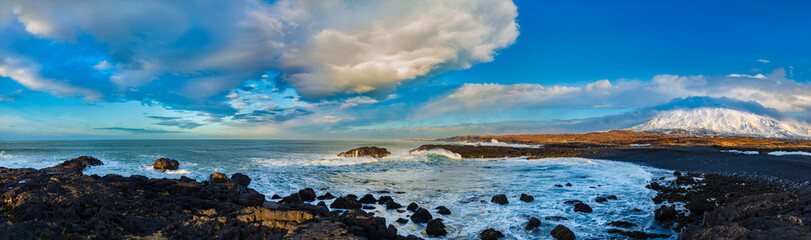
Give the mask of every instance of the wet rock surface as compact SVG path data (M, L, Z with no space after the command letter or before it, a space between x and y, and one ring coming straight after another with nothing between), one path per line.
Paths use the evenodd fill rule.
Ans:
M575 234L568 228L562 225L557 225L550 233L550 235L554 238L558 240L574 240L575 238Z
M228 179L224 174L213 174L208 181L200 182L184 177L177 179L153 179L136 175L125 177L113 174L102 176L82 174L82 170L90 166L101 165L101 161L91 157L80 157L49 168L41 169L18 169L0 168L0 239L122 239L141 238L164 239L408 239L397 235L397 229L387 224L384 219L359 211L349 211L339 215L328 211L326 207L296 202L279 204L265 201L265 196L243 185L244 181Z
M483 240L497 240L505 237L505 235L499 231L498 231L494 229L490 228L485 230L480 233L480 239Z
M505 194L500 194L492 197L491 200L492 203L496 203L501 205L505 205L509 203L509 202Z
M391 154L387 149L371 146L369 147L362 147L354 149L338 154L339 157L362 157L366 156L378 158L382 158L390 155Z
M158 158L152 165L153 168L157 170L164 171L164 172L168 170L175 170L179 169L179 163L177 160L166 158Z

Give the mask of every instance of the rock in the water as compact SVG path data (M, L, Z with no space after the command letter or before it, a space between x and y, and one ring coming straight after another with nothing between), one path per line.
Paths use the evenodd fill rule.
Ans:
M631 228L636 227L639 225L630 222L624 221L613 221L608 223L605 225L611 226L623 228Z
M556 184L553 186L558 187L562 187L564 186L560 184Z
M607 198L603 197L596 197L595 200L595 202L599 203L603 203L608 201Z
M582 201L578 200L567 200L569 201L565 201L564 204L568 204L573 205L578 203L582 203Z
M498 194L500 195L496 195L491 198L491 202L499 204L504 205L508 204L509 202L505 194Z
M432 219L433 218L429 211L423 208L418 208L411 216L410 218L412 222L417 223L425 223Z
M408 222L410 220L403 218L398 218L396 221L396 222L404 224Z
M167 158L158 158L152 165L153 168L164 172L168 170L175 170L179 169L179 162L175 160Z
M560 216L547 216L549 217L545 217L545 220L557 221L561 221L568 220L567 218Z
M370 210L376 209L376 207L374 206L369 205L365 205L361 207L363 208L361 209Z
M522 193L519 199L521 201L526 202L530 202L534 201L534 197L533 196Z
M248 187L252 180L251 179L251 178L244 174L240 173L234 173L231 177L231 181L235 182L237 184Z
M387 149L372 146L370 147L362 147L354 149L338 154L339 157L358 157L367 156L379 158L385 157L391 154Z
M294 193L284 198L278 203L285 204L300 204L304 202L301 197L300 194L296 193Z
M604 197L609 200L616 200L618 199L616 195L611 195Z
M272 195L271 199L275 199L273 200L278 199L282 199L282 197L276 194L275 194L273 195Z
M385 204L390 201L394 201L392 197L390 196L383 196L381 197L377 200L378 205L379 204Z
M566 186L572 186L572 184L567 182L565 185Z
M505 237L505 235L499 231L496 230L491 228L489 228L480 233L480 239L483 240L497 240Z
M58 171L77 172L81 173L85 168L92 166L103 165L102 161L90 156L80 156L80 157L69 160L52 167L42 169L48 171Z
M442 236L447 235L446 226L442 223L442 219L432 219L427 222L426 231L426 233L430 236Z
M316 194L313 188L306 188L304 189L299 191L298 193L303 201L307 201L307 202L316 200Z
M525 230L531 230L536 228L540 226L541 223L540 220L534 217L532 217L529 221L527 225L525 226Z
M365 195L359 199L359 202L363 204L371 204L377 202L377 201L373 196L372 194L367 194Z
M226 183L230 182L230 180L225 174L217 172L214 173L209 176L209 182L215 184Z
M574 206L574 211L577 212L591 213L593 210L589 205L582 203L576 203Z
M402 205L397 203L393 200L390 200L386 202L386 209L389 210L398 209L403 207Z
M575 236L573 232L568 228L562 225L557 225L550 233L551 236L558 240L574 240Z
M413 202L411 203L407 206L407 210L412 211L412 212L418 209L419 208L418 204L417 204Z
M353 200L343 197L338 197L330 206L331 209L360 209L362 206L362 204L355 200Z
M444 215L450 215L451 213L451 212L447 207L443 206L439 206L438 208L437 206L437 213Z
M331 193L328 192L325 194L317 197L317 200L328 200L333 199L336 197L331 194Z
M672 205L668 207L667 207L663 205L662 206L654 211L654 216L655 220L662 222L667 222L671 221L675 219L677 214L675 207L675 206Z

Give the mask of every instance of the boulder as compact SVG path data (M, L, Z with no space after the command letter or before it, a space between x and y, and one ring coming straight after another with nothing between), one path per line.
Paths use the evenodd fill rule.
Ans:
M596 197L594 201L598 203L603 203L608 201L607 198L603 197Z
M525 227L525 230L531 230L536 228L540 226L541 223L540 220L534 217L532 217L529 221Z
M355 200L349 199L345 197L338 197L330 206L331 209L359 209L363 206L362 205L361 203Z
M509 202L505 194L498 194L500 195L496 195L491 198L491 202L499 204L504 205L508 204Z
M241 173L234 173L231 177L230 179L237 184L242 185L240 186L244 186L248 187L252 180L252 179L246 175Z
M230 182L230 180L225 174L217 172L214 173L209 176L209 182L213 184L219 184L226 183Z
M557 221L561 221L568 220L567 218L560 216L549 216L544 218L546 219L544 220Z
M103 162L93 157L89 156L80 156L80 157L69 160L52 167L42 169L48 171L60 171L77 172L81 172L88 167L92 166L103 165Z
M272 195L271 199L275 200L276 199L282 199L282 197L276 194Z
M399 218L395 221L398 223L404 224L408 222L410 220L403 218Z
M443 224L442 219L432 219L427 222L426 231L426 233L430 236L443 236L447 235L446 226Z
M295 193L283 198L282 199L279 203L284 204L300 204L304 202L299 193Z
M519 199L521 201L526 202L530 202L534 201L534 197L533 196L522 193Z
M371 194L367 194L365 195L359 199L359 202L363 204L371 204L377 202L377 200Z
M577 212L591 213L593 210L589 205L582 203L576 203L574 206L574 211Z
M410 218L412 222L417 223L425 223L432 219L433 218L431 214L426 209L422 208L418 208L411 216Z
M566 186L570 186L568 187L572 186L572 184L567 182L565 185Z
M623 228L631 228L636 227L639 225L630 222L624 221L613 221L608 223L605 225L611 226Z
M558 187L562 187L564 186L560 184L556 184L553 186Z
M669 206L669 207L662 205L662 206L654 211L654 216L655 220L662 222L668 222L673 221L676 217L677 213L674 205Z
M371 146L369 147L362 147L354 149L338 154L339 157L359 157L368 156L378 158L382 158L390 155L391 154L387 149Z
M379 204L385 204L390 201L394 201L392 197L388 196L383 196L381 197L377 200L378 205Z
M496 230L491 228L489 228L480 233L480 239L483 240L497 240L505 237L505 235L499 231Z
M412 212L418 209L419 208L418 204L417 204L413 202L411 203L407 206L407 210L412 211Z
M451 213L451 212L447 207L443 206L440 206L435 209L439 210L436 212L443 215L450 215Z
M326 194L319 196L315 199L319 200L328 200L333 199L336 197L331 194L332 193L327 192Z
M604 197L609 200L616 200L618 199L616 195L611 195Z
M393 200L390 200L386 202L386 209L389 210L398 209L403 207L402 205L397 203Z
M573 232L568 228L562 225L557 225L550 233L550 235L554 238L558 240L574 240L575 236Z
M316 199L316 194L313 188L306 188L304 189L299 191L298 193L303 201L309 202L311 201L315 201Z
M152 165L153 168L164 172L168 170L177 170L179 167L179 162L175 160L167 158L158 158Z

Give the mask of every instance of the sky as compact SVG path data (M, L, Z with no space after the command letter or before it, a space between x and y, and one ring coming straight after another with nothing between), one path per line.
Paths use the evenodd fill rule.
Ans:
M271 1L249 0L219 1L120 1L90 0L77 2L0 0L0 139L98 139L187 138L304 139L427 138L472 134L596 131L627 127L628 121L610 120L681 102L734 101L758 105L802 121L811 121L811 28L810 3L806 1L509 1L498 0L398 1Z

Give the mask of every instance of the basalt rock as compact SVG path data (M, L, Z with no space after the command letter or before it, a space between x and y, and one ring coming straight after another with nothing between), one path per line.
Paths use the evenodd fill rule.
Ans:
M86 160L66 162L59 166L41 170L0 168L0 186L3 191L0 195L0 239L124 239L141 238L176 239L416 239L396 235L396 228L386 225L385 220L365 213L356 212L340 216L329 212L322 201L318 206L307 204L277 204L264 201L265 196L235 181L220 181L227 178L212 177L210 181L198 182L188 178L174 179L152 179L135 175L128 177L112 174L101 177L76 174L84 166L99 165Z
M230 180L225 174L217 172L214 173L209 176L209 183L216 184L221 184L228 183L231 181Z
M301 190L298 193L303 201L309 202L311 201L315 201L316 199L316 194L313 188L306 188Z
M668 207L663 205L662 206L654 211L654 216L655 220L662 222L666 222L673 221L676 217L677 213L675 208L676 207L672 205Z
M338 154L339 157L359 157L368 156L378 158L382 158L390 155L391 154L387 149L371 146L369 147L362 147L354 149Z
M331 194L331 193L328 192L325 194L317 197L317 200L328 200L333 199L336 197Z
M574 211L577 212L591 213L593 210L589 205L582 203L576 203L574 206Z
M534 201L534 197L533 196L522 193L520 196L519 200L525 202L530 202Z
M89 156L80 156L80 157L69 160L52 167L46 168L42 170L52 172L80 173L88 167L92 166L103 165L103 162L93 157Z
M491 202L499 204L504 205L508 204L509 202L505 194L498 194L500 195L496 195L491 198Z
M179 162L175 160L167 158L158 158L152 165L153 168L164 172L168 170L175 170L179 169Z
M417 223L426 223L434 217L430 214L430 212L423 208L418 208L411 216L410 218L412 222Z
M491 228L489 228L480 233L480 239L483 240L497 240L505 237L505 235L499 231L496 230Z
M407 206L407 210L412 211L412 212L418 209L419 208L418 204L417 204L413 202L411 203Z
M331 209L359 209L363 206L362 205L361 203L355 200L349 199L345 197L338 197L330 206Z
M397 203L393 200L388 200L386 203L386 208L387 210L391 210L398 209L403 207L402 205Z
M377 201L371 194L367 194L365 195L359 199L359 202L363 204L369 204L376 203Z
M525 230L531 230L536 228L540 226L541 222L540 220L534 217L532 217L529 221L525 227Z
M443 206L440 206L435 209L439 210L436 212L443 215L450 215L451 213L451 212L447 207Z
M252 181L250 177L244 174L240 173L234 173L231 177L231 181L235 182L237 184L248 187L251 182Z
M623 228L631 228L636 227L639 225L630 222L624 221L613 221L608 223L605 225L611 226Z
M427 222L426 231L426 233L430 236L443 236L447 235L446 227L442 221L442 219L432 219Z
M557 225L550 233L550 235L554 238L558 240L574 240L575 236L573 232L568 228L562 225Z

